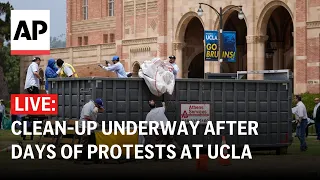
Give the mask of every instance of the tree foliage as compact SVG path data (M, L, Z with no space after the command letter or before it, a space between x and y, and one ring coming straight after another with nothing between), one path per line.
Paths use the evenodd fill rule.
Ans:
M4 60L3 61L3 68L4 78L6 82L8 90L8 93L11 94L19 93L20 89L20 60L18 56L11 56L10 53L10 48L9 46L5 46L1 48L0 53L0 59Z
M65 48L66 46L66 42L65 38L66 39L64 34L62 34L57 37L50 37L50 47L51 49L56 48Z
M9 41L10 39L10 27L11 15L11 11L13 8L10 4L9 2L5 3L1 3L0 1L0 16L4 16L4 19L0 19L0 43L3 43L3 40Z
M6 56L3 50L7 47L3 47L4 40L5 41L9 41L10 39L10 27L11 15L11 11L13 8L10 4L9 2L5 3L0 2L0 17L4 17L5 18L0 18L0 98L5 100L9 99L9 95L7 83L7 78L4 76L5 72L4 72L6 68L5 65L7 61L6 60Z

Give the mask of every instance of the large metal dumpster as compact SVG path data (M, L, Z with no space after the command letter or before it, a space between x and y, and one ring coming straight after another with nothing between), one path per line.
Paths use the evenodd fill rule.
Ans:
M258 136L230 136L226 134L226 139L228 144L236 144L238 148L248 143L252 148L276 148L287 147L291 144L292 136L291 114L292 88L290 80L265 80L261 81L247 80L222 80L200 79L180 79L176 80L175 90L173 95L165 95L160 97L156 97L151 94L143 79L137 78L120 79L116 78L78 78L50 79L49 92L59 94L59 113L57 117L51 117L54 119L79 119L81 107L88 101L99 97L103 99L106 111L98 115L98 121L128 121L126 120L140 121L144 120L150 109L147 102L152 98L159 101L165 100L167 105L167 116L170 121L181 121L181 115L180 108L182 103L205 103L210 104L210 120L214 122L217 121L259 121ZM180 136L176 137L179 144L221 144L221 137L217 136L204 136L203 133L205 127L203 126L198 129L198 136Z

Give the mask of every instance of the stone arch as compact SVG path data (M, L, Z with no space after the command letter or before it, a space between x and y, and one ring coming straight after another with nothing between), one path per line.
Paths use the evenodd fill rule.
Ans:
M138 77L138 75L140 68L140 63L137 61L135 61L132 65L132 76L134 77Z
M271 1L264 7L259 16L257 25L256 34L262 36L266 35L267 31L267 27L268 23L267 23L274 10L280 6L284 7L288 12L293 20L294 20L294 16L291 10L287 4L281 1Z
M277 1L273 0L264 4L263 8L259 14L259 17L257 21L255 32L256 36L265 37L264 48L261 49L264 56L264 69L266 70L289 69L294 72L294 58L293 51L294 47L293 44L294 38L292 34L294 28L294 24L293 3L289 1Z
M235 8L231 10L227 12L225 12L227 13L223 15L223 27L227 21L232 13L235 11L239 12L240 9L236 8ZM219 17L217 14L216 20L214 24L214 29L218 29L217 30L220 28L219 25ZM244 14L244 20L247 27L248 27L247 20L247 16L246 18L245 12L243 12ZM223 11L231 7L233 5L228 5L230 6L226 6L224 9L223 7ZM218 9L217 9L218 11L220 10Z
M187 28L190 21L195 17L199 19L202 24L203 28L204 27L204 23L202 19L200 18L196 12L189 12L185 14L184 14L181 18L177 26L176 32L175 35L175 41L178 42L184 42L184 38L186 29Z
M182 62L181 66L183 67L182 74L185 77L189 77L191 71L194 76L192 77L203 77L202 71L204 71L204 56L201 57L199 54L202 53L203 55L204 46L203 42L204 36L204 28L202 23L200 19L196 17L194 17L187 23L183 38L184 47L181 49L182 57L183 62ZM202 51L197 54L199 55L194 55L198 50ZM189 60L191 65L187 66L185 65L190 63L188 62ZM189 57L191 57L194 56L193 60ZM190 66L192 66L191 70L190 71ZM193 65L191 64L196 63Z

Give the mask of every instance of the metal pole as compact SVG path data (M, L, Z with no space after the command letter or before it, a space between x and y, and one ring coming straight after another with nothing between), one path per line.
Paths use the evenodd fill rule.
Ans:
M219 25L220 23L219 32L219 55L218 59L220 68L221 70L221 63L223 60L223 34L222 36L223 30L223 14L227 12L232 9L236 8L240 8L241 14L242 12L242 6L231 6L223 12L223 10L221 6L220 8L220 12L218 12L215 8L208 4L204 3L199 3L199 8L198 12L204 13L203 12L202 8L201 10L201 5L205 5L208 6L218 14L219 18ZM219 61L222 60L221 62Z
M223 53L223 46L222 48L223 44L222 46L223 42L222 44L223 40L222 42L223 35L222 37L223 27L223 16L222 7L220 7L220 12L219 19L220 23L219 21L220 25L219 34L219 59L220 71L221 69L221 63L220 59L224 58L223 57L222 55Z

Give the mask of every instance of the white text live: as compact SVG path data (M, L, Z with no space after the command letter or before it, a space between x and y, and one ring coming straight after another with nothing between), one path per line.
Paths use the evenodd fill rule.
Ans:
M20 101L19 97L15 97L15 111L21 112L36 111L48 111L46 112L54 111L54 110L50 108L51 103L55 103L53 102L51 102L51 98L49 97L24 97L24 104L20 103ZM29 101L31 105L31 107L29 107L29 106ZM40 105L40 101L41 103L41 107L39 107ZM42 109L39 109L40 108Z

